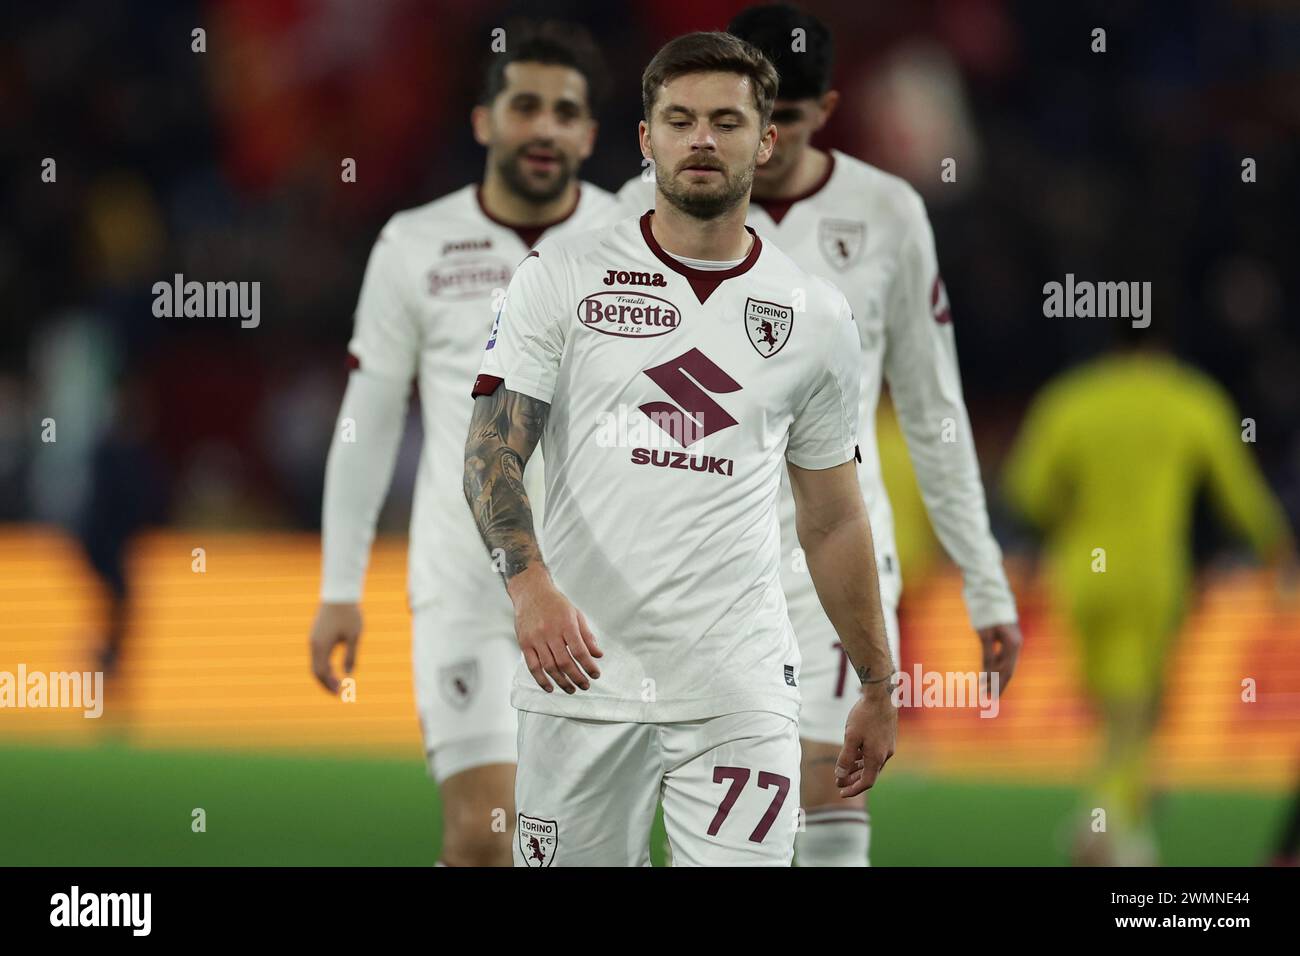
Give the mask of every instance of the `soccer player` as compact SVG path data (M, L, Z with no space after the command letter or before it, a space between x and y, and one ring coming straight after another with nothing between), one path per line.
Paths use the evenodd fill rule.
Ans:
M793 853L800 757L796 723L802 667L780 584L779 528L775 509L785 457L797 504L796 525L816 584L864 690L848 717L835 779L846 796L866 791L892 752L897 723L868 517L855 474L858 406L857 333L849 305L835 287L807 273L744 225L753 171L771 152L776 131L769 120L778 77L759 51L726 33L694 33L665 44L642 74L641 152L656 162L657 188L652 211L585 236L545 241L517 270L483 359L465 455L465 491L486 544L507 554L506 580L524 659L511 697L519 713L516 865L647 865L649 832L660 797L674 865L790 865ZM547 454L544 556L520 474L540 438Z
M883 381L887 381L929 517L943 546L963 572L965 606L981 644L983 671L996 672L1000 690L1010 681L1021 643L1015 602L1003 571L1000 548L991 534L975 446L963 398L948 302L940 276L932 233L921 197L906 182L838 151L817 149L809 141L835 110L840 94L830 88L834 44L826 25L809 14L781 4L751 8L739 14L727 29L763 50L779 71L780 87L773 115L779 134L771 158L756 169L748 222L761 236L778 244L802 269L831 281L848 297L857 325L861 394L859 446L864 459L857 473L870 515L892 660L899 661L897 611L902 585L894 542L893 518L882 480L875 433L876 409ZM806 813L806 830L798 835L797 858L800 866L868 866L871 819L865 801L849 806L839 795L830 769L839 751L839 736L855 696L847 682L842 647L797 552L794 498L787 487L781 494L782 581L804 664L800 733L803 750L801 801ZM648 208L648 186L638 178L628 182L618 194L628 210ZM800 49L791 49L795 30L802 30Z
M1265 559L1286 569L1294 567L1294 546L1285 515L1243 443L1239 416L1218 383L1162 352L1154 330L1124 328L1125 347L1059 377L1034 400L1006 467L1006 493L1024 514L1047 533L1053 589L1077 639L1084 686L1103 726L1104 746L1089 805L1107 811L1104 833L1083 826L1074 859L1082 864L1155 865L1158 855L1152 826L1148 760L1171 649L1187 608L1192 569L1190 531L1196 490L1203 485L1209 490L1219 515Z
M340 688L329 657L336 644L345 644L344 671L352 673L362 626L359 603L377 516L392 475L412 380L417 380L425 435L415 489L410 533L408 598L413 615L413 666L416 700L430 772L439 785L444 823L441 862L447 865L510 865L509 833L492 829L494 809L512 809L516 720L508 702L509 684L520 654L513 638L512 610L462 500L460 464L472 403L467 398L497 303L514 269L540 237L580 232L620 217L612 196L576 178L579 165L590 155L596 133L595 106L606 88L600 55L588 34L574 24L518 24L508 29L508 51L490 61L482 100L470 113L474 136L488 150L484 179L426 205L396 214L382 230L366 269L349 348L351 370L326 468L323 514L323 576L320 607L309 638L313 670L327 690Z

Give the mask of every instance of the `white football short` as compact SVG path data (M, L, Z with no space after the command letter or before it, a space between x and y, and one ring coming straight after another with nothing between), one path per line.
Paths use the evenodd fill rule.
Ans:
M662 802L673 866L790 866L798 817L800 750L796 723L785 716L750 710L696 721L666 723L612 722L563 717L519 711L519 762L516 780L517 823L514 844L515 866L650 866L649 841L657 804Z
M481 613L433 602L416 608L413 614L413 670L416 704L430 773L439 784L453 775L475 767L516 761L517 714L508 699L520 653L512 625L486 627Z
M804 594L788 595L789 613L801 654L800 684L801 704L799 723L801 739L822 743L843 744L846 719L861 686L842 648L838 635L823 611L814 591L809 587ZM881 575L882 606L891 656L895 666L899 666L899 632L897 614L900 588L896 586L897 576Z

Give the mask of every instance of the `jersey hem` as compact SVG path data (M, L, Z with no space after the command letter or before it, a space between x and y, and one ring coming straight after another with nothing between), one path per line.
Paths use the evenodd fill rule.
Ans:
M835 452L811 456L786 454L786 459L798 467L808 470L823 470L840 465L846 462L856 460L855 450L851 449L841 452Z
M707 698L647 704L641 701L610 698L584 698L581 690L571 697L558 689L549 694L539 688L529 688L516 685L511 689L510 702L515 709L554 716L617 722L644 723L672 723L707 719L748 711L770 712L797 721L800 707L799 698L763 693L743 693Z

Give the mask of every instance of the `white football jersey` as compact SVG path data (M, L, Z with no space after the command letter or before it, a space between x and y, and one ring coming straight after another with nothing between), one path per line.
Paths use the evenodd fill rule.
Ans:
M573 695L542 691L521 663L511 700L518 709L589 719L666 722L702 719L747 710L771 711L797 720L799 656L780 583L780 543L776 505L786 458L802 468L825 469L855 458L859 382L857 334L847 301L833 286L799 269L786 255L756 235L746 259L726 271L695 270L670 256L654 241L648 214L579 237L545 240L516 272L484 355L475 394L503 386L551 404L542 442L546 451L544 558L558 587L586 617L603 653L600 679Z
M771 239L802 268L835 284L849 300L860 334L861 409L859 442L864 463L857 469L868 508L884 600L896 601L901 590L890 507L883 484L875 434L876 409L883 381L887 381L932 524L946 551L963 571L965 601L973 627L1016 621L1016 606L1003 569L1001 551L989 528L983 485L963 396L948 301L939 272L933 236L922 198L907 182L833 149L827 177L809 193L791 200L751 204L747 222L762 236ZM809 573L790 558L798 543L795 533L793 496L786 481L780 505L783 548L782 575L792 607L821 609ZM654 182L636 177L619 191L626 212L642 211L654 205Z
M410 603L413 609L436 598L491 615L508 633L513 627L513 612L499 572L493 569L463 495L463 452L473 403L467 399L494 316L514 270L540 235L572 235L622 218L612 194L582 182L574 211L560 223L519 231L493 219L481 204L477 185L471 185L422 206L397 213L386 224L371 253L360 294L349 352L359 367L405 382L417 379L424 433L411 517L408 562Z

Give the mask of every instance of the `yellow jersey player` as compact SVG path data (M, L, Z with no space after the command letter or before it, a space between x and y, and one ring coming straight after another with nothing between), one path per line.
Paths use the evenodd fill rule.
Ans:
M1223 389L1206 376L1157 349L1147 329L1141 342L1068 372L1043 390L1033 403L1006 468L1006 491L1019 510L1047 533L1052 587L1077 639L1086 691L1099 711L1105 738L1094 806L1106 810L1106 834L1087 833L1077 850L1078 862L1149 866L1157 860L1151 829L1147 758L1156 722L1169 653L1187 607L1192 571L1190 538L1195 492L1206 486L1222 519L1249 542L1258 555L1272 561L1287 557L1293 548L1285 516L1243 442L1243 423Z

